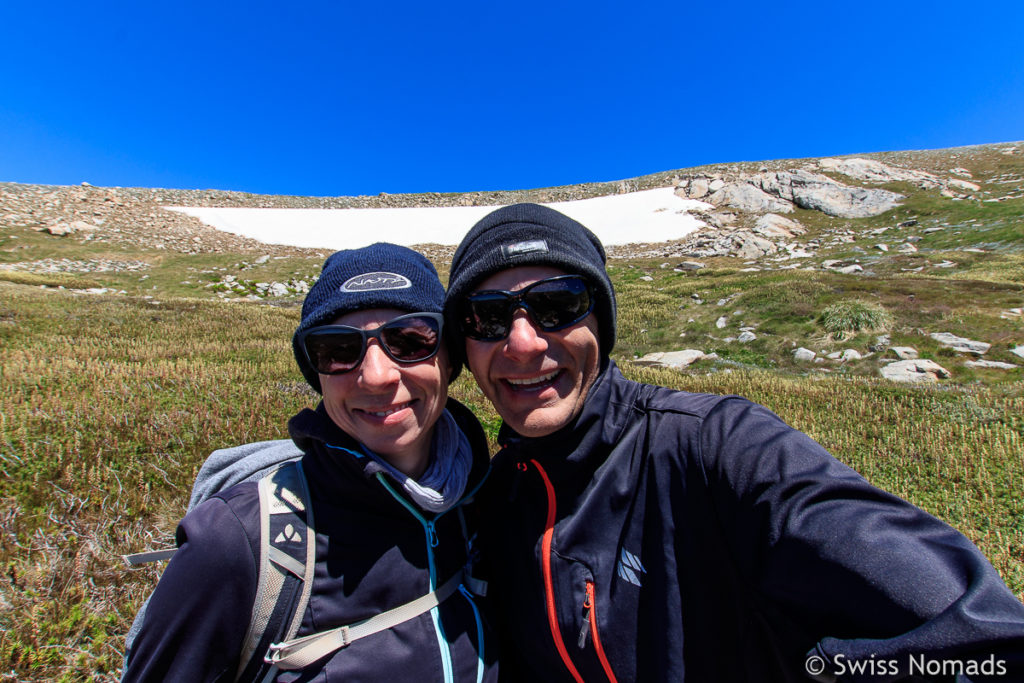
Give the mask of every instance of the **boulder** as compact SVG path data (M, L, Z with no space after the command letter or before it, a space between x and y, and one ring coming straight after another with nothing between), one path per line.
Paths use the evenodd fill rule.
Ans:
M996 361L984 360L980 360L976 361L966 361L963 365L970 367L998 369L1014 369L1020 366L1014 364Z
M975 341L948 333L931 333L930 337L941 344L961 353L973 353L978 355L982 355L988 351L991 345L984 342Z
M918 351L911 347L894 346L889 349L891 351L901 360L913 360L918 358Z
M738 336L738 341L742 343L748 343L756 340L756 335L749 331L744 331Z
M1011 354L1012 353L1020 357L1024 358L1024 345L1019 345L1011 350Z
M879 369L883 378L899 382L919 382L932 383L952 376L949 372L933 361L925 359L895 361Z
M806 229L797 222L776 214L770 213L759 218L752 231L764 237L776 237L791 238L797 235L806 233Z
M921 171L904 169L890 166L875 160L860 158L838 159L831 158L819 160L818 164L823 170L834 171L861 181L878 184L903 181L915 183L925 189L936 188L942 186L942 180L933 174Z
M777 249L776 245L770 241L747 231L738 231L732 236L737 245L733 252L736 257L749 260L776 253Z
M734 182L726 185L709 196L707 201L718 207L727 207L747 212L756 213L772 212L791 213L794 209L792 203L771 195L755 186L745 182Z
M728 320L726 316L720 316L716 321L716 328L720 329L724 329L727 325Z
M708 357L716 357L715 354L707 355L702 351L694 349L688 349L679 351L665 352L656 352L647 354L641 358L633 362L640 365L659 367L680 368L686 367L698 360Z
M897 206L903 195L883 190L852 187L841 184L823 175L800 170L759 174L750 180L765 192L792 202L801 208L818 210L835 217L848 218L871 217L885 212Z
M813 361L816 356L815 352L804 347L800 347L793 352L794 358L796 361L805 362Z

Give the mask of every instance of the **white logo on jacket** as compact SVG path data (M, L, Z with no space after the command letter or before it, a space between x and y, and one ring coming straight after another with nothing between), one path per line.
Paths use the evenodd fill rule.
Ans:
M642 585L642 574L647 573L645 569L637 556L623 548L620 554L620 558L617 567L618 576L628 582L639 587Z

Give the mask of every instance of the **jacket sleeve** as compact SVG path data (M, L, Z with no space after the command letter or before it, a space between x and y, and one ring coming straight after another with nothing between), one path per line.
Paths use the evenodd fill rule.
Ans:
M141 629L133 644L122 681L234 681L242 644L248 625L255 593L257 571L254 550L243 526L227 503L219 498L211 498L191 512L182 521L177 530L179 549L167 566L149 602Z
M731 540L731 551L749 587L757 609L780 633L801 634L801 646L823 657L834 672L851 674L850 662L874 660L874 680L891 680L936 670L931 662L954 661L943 672L962 673L968 681L979 666L956 670L968 662L1001 661L1008 677L1024 676L1024 609L979 549L955 529L898 497L875 488L804 434L789 427L766 408L738 398L720 402L706 417L701 438L702 462L723 531ZM840 680L857 680L855 675L840 675Z

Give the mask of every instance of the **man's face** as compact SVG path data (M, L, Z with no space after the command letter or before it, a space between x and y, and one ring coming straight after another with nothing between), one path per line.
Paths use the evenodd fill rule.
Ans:
M509 427L525 437L544 437L567 425L579 415L588 392L599 372L600 358L596 315L591 314L571 327L551 332L538 328L522 308L515 312L509 337L496 341L466 340L467 363L480 387ZM529 266L500 271L480 283L474 291L497 290L517 291L539 280L568 273L552 267Z

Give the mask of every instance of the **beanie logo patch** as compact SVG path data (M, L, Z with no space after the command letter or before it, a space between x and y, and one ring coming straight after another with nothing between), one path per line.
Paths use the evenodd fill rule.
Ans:
M507 259L528 254L539 253L548 253L549 249L546 240L533 240L507 244L501 247L503 256Z
M349 279L341 285L340 291L348 293L355 293L382 290L411 288L412 284L410 280L403 275L387 272L373 272L357 275Z

